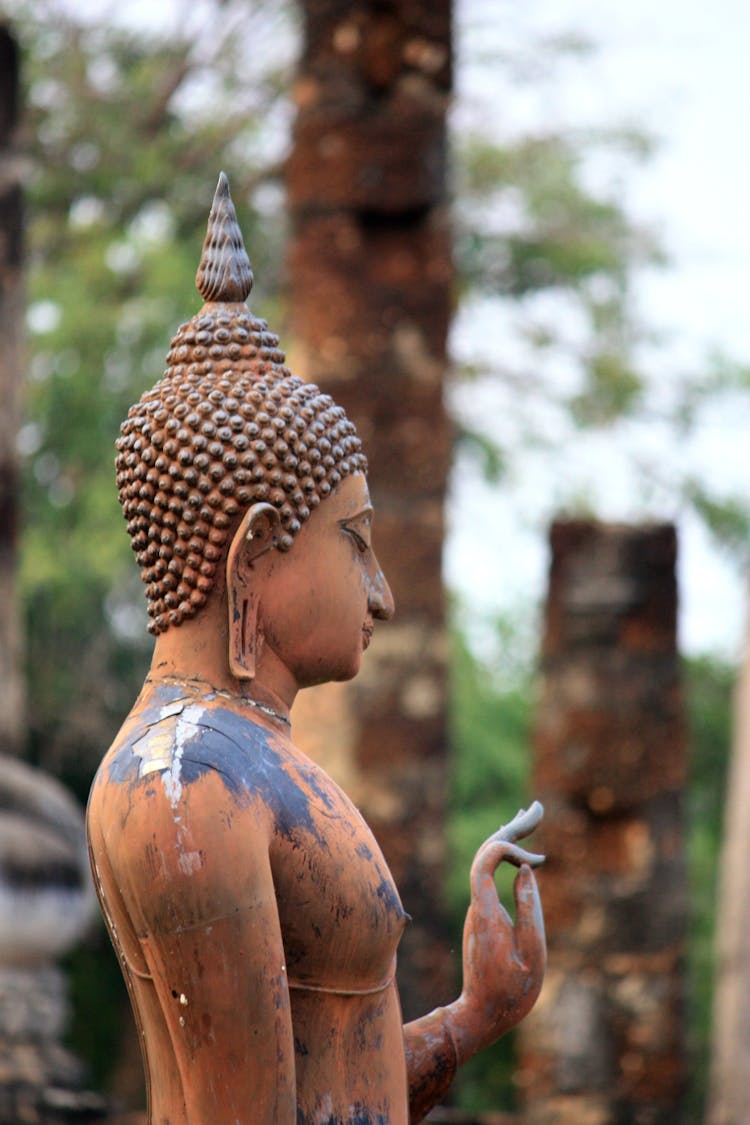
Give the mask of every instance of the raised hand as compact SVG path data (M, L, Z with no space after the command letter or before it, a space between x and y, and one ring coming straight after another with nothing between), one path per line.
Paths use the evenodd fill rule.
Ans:
M459 1056L463 1060L496 1040L521 1020L534 1004L541 988L546 962L546 948L541 904L532 868L542 863L545 857L527 851L517 844L537 827L543 815L541 803L534 801L527 811L522 809L510 823L501 827L480 846L471 868L471 901L464 926L463 949L463 989L460 997L451 1007L450 1025ZM520 868L514 886L516 913L515 925L499 900L495 884L495 871L503 860Z

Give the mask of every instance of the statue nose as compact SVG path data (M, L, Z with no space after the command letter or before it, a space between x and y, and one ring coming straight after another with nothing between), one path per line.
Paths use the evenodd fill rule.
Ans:
M368 608L374 619L387 620L393 616L395 605L390 587L382 571L379 569L371 585Z

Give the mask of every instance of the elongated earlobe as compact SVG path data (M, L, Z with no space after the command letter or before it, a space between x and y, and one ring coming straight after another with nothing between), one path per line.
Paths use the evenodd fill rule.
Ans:
M228 616L228 661L231 674L239 680L250 680L255 677L260 639L258 633L258 593L253 587L252 563L275 546L279 520L278 510L268 503L257 503L250 508L241 521L228 551L226 569Z
M228 655L231 674L239 680L250 680L254 678L256 669L257 635L257 619L258 599L253 593L247 592L245 596L235 597L239 592L235 583L234 591L230 591L229 618L229 648Z

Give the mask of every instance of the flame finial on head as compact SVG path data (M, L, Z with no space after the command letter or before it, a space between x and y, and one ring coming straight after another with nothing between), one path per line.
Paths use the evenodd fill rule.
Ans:
M228 178L221 171L208 221L208 226L196 279L197 288L205 302L245 302L253 286L253 275L229 190Z

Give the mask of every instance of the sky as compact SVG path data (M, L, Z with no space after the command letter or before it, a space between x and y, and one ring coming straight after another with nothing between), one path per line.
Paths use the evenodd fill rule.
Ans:
M743 120L749 92L750 6L740 0L718 0L709 6L700 0L596 0L532 0L522 8L495 0L461 0L458 18L458 85L455 124L479 112L502 133L515 120L527 127L582 127L621 120L646 129L658 140L654 157L621 175L620 190L630 215L657 231L671 259L669 268L640 275L636 297L641 315L664 339L647 361L655 379L679 379L685 371L699 371L702 357L717 352L750 364L750 317L747 310L750 227L745 214L750 185L750 146ZM677 521L680 540L680 643L687 652L712 651L731 657L739 655L745 616L745 584L742 576L712 544L698 521L677 505L666 502L660 511L638 494L627 465L627 452L670 441L668 435L631 428L619 444L600 441L561 442L558 458L529 455L503 487L486 493L472 464L460 464L454 476L446 566L447 578L475 608L511 615L536 604L544 595L547 561L545 525L557 502L565 503L559 477L566 476L570 487L587 476L599 482L591 494L603 519L671 518ZM744 449L750 421L747 404L733 403L704 417L697 437L678 449L661 449L658 456L690 466L724 490L745 494ZM544 35L579 32L597 44L595 53L566 65L551 83L541 77L531 95L515 97L501 86L491 52L509 47L509 22L521 44L532 30ZM462 314L454 327L453 347L460 357L468 336L496 334L499 349L510 346L500 314L485 302ZM480 414L498 417L504 404L490 386L479 390ZM592 167L593 181L612 179L612 169ZM480 523L484 530L481 545L475 532Z

